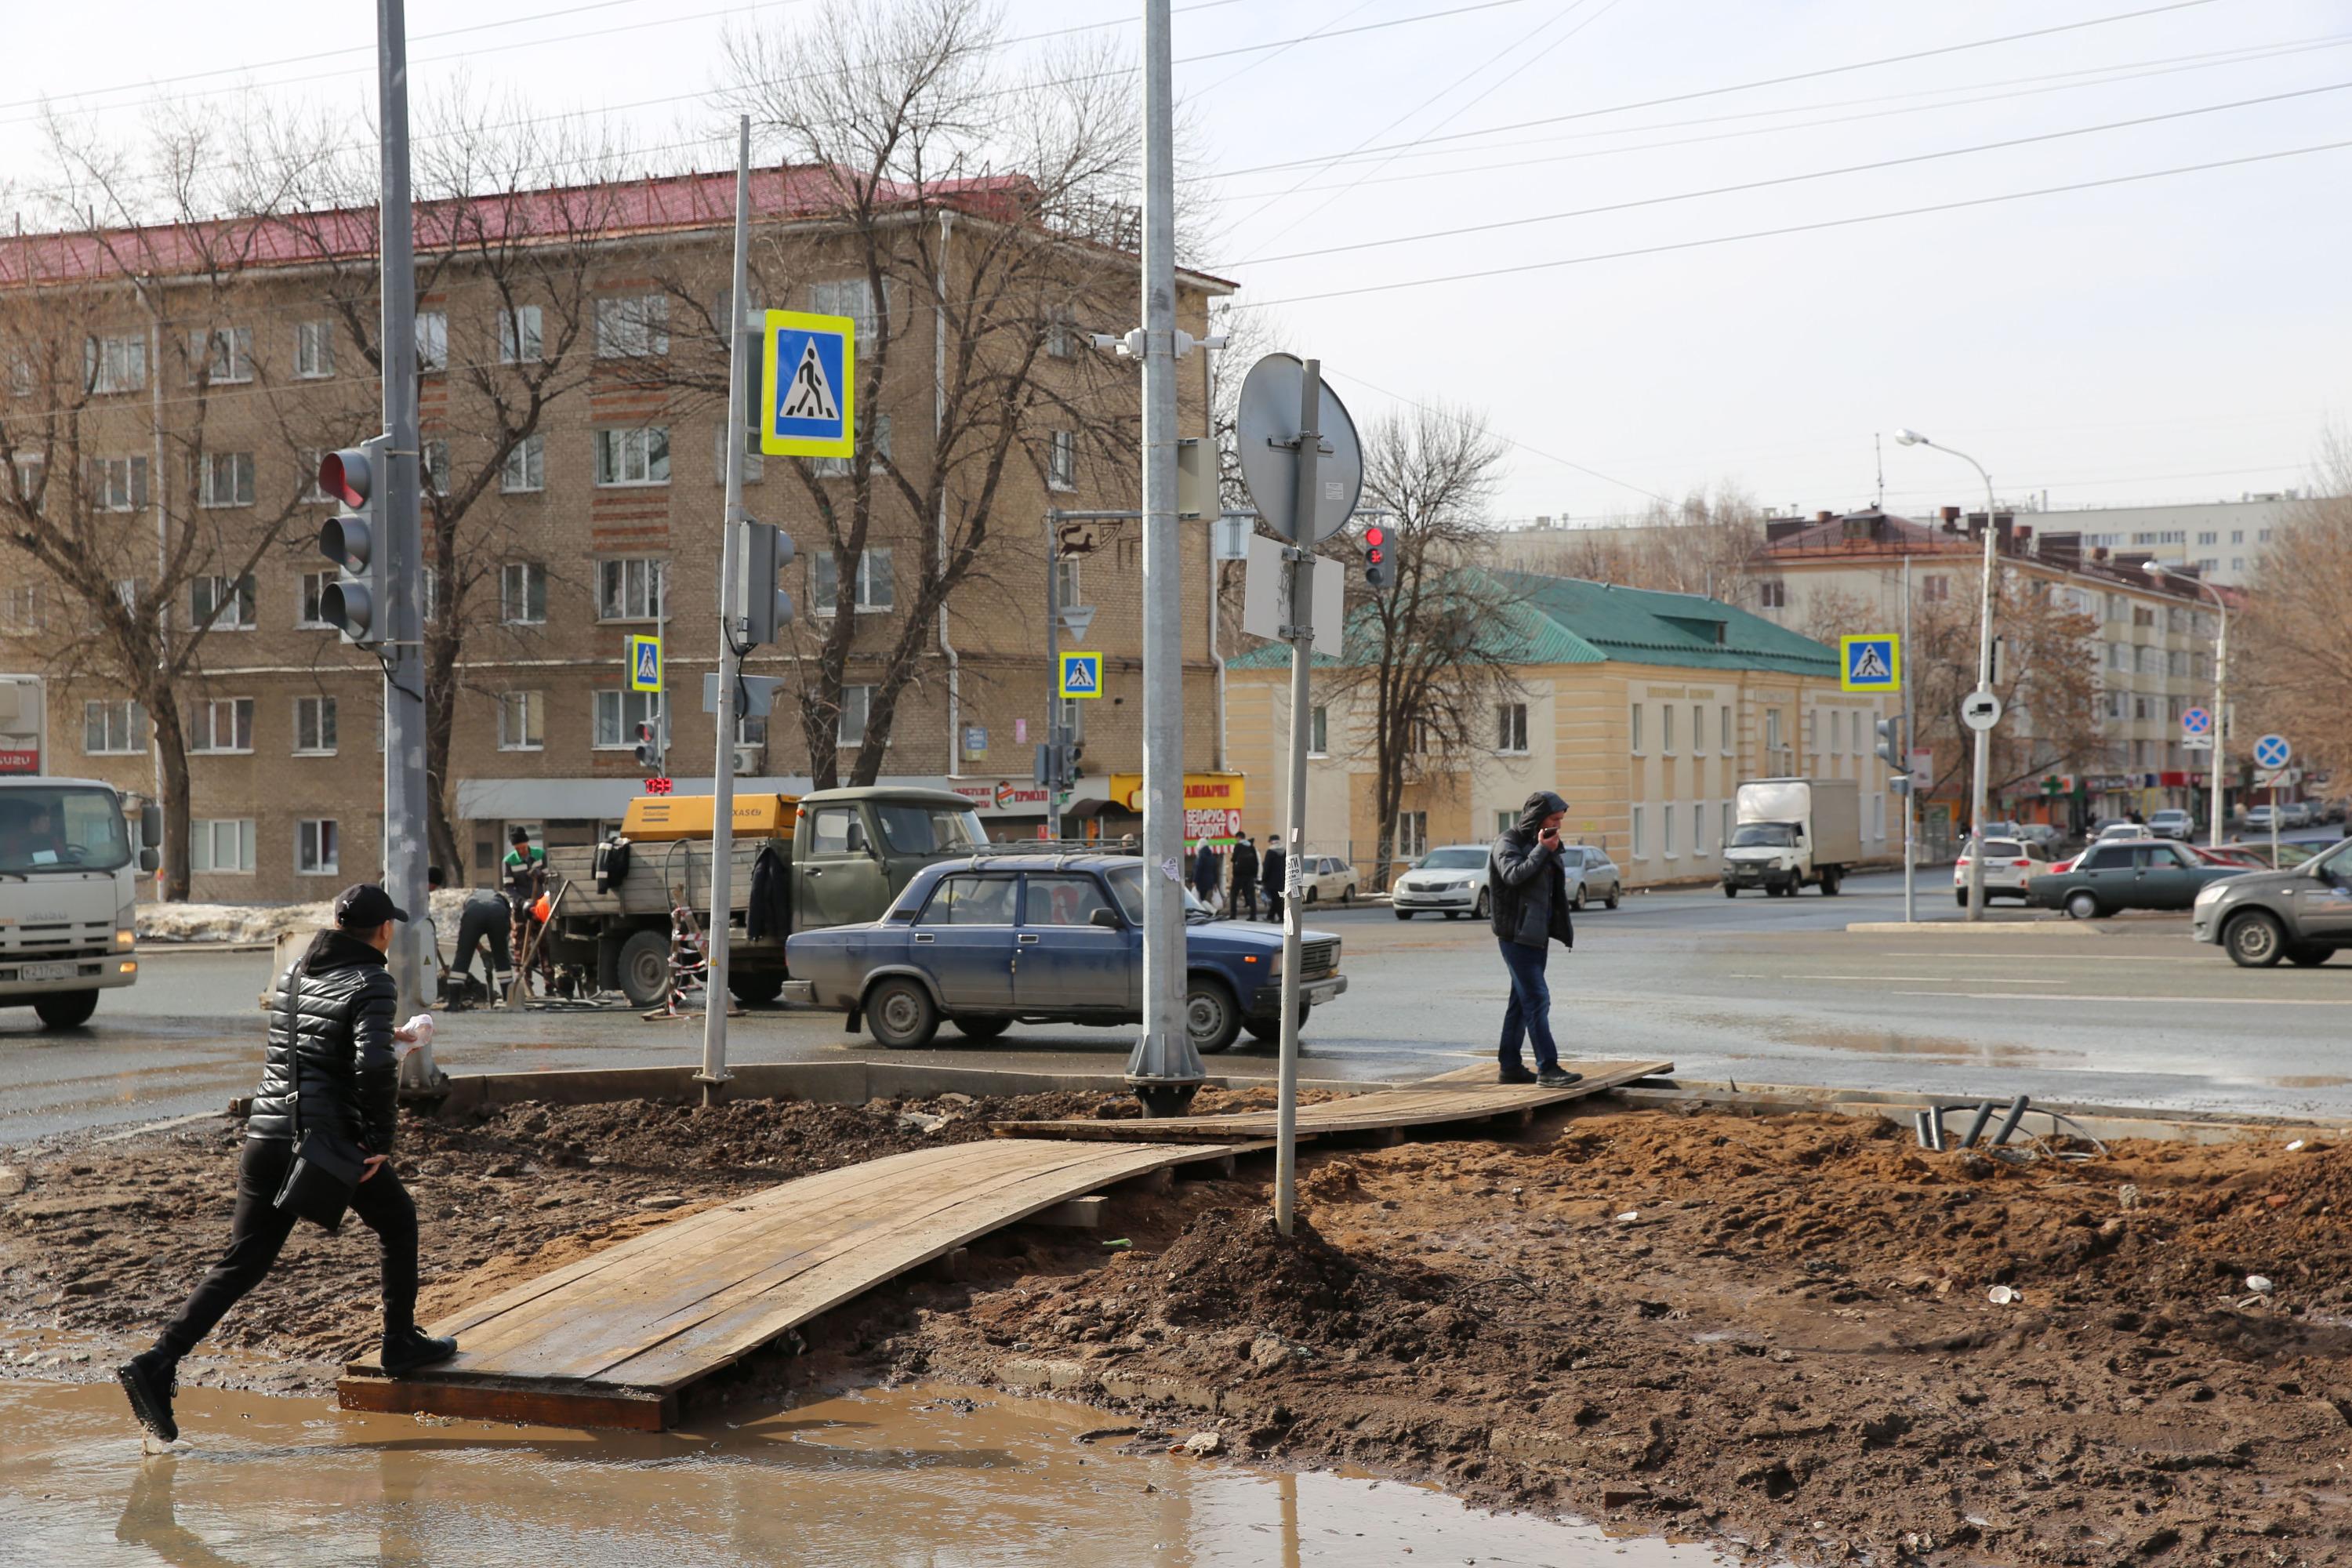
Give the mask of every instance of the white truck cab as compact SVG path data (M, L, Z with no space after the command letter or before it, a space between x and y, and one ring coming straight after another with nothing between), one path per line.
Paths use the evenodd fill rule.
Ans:
M134 849L118 791L101 781L29 775L0 775L0 1006L31 1005L52 1028L79 1026L92 1016L101 990L131 985L136 981L135 912L138 876L156 864L153 848ZM143 837L151 843L160 837L160 811L149 806Z

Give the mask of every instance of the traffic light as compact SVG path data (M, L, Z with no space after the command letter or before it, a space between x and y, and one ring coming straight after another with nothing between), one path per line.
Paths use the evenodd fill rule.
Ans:
M1363 529L1361 538L1366 584L1376 591L1384 591L1393 587L1396 581L1396 573L1385 526L1379 523L1370 523Z
M745 647L778 643L783 628L793 622L794 611L791 595L778 586L779 575L793 560L794 548L787 533L776 526L746 520L740 557L741 566L731 617L741 629Z
M647 721L641 721L636 725L637 743L635 749L635 758L640 768L650 773L658 773L661 770L662 753L656 725Z
M345 642L375 648L390 641L391 576L388 527L379 500L388 478L387 437L379 436L353 447L324 455L318 472L318 489L346 510L320 525L319 551L341 568L336 581L326 585L320 599L320 618L339 627Z
M1897 772L1889 781L1889 786L1896 795L1907 795L1914 785L1908 760L1904 753L1904 718L1900 714L1879 719L1875 724L1876 737L1875 754Z

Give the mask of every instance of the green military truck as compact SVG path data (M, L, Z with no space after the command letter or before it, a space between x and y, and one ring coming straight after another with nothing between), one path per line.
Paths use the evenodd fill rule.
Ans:
M969 800L944 790L876 786L814 792L806 795L748 795L736 797L730 866L729 989L745 1003L772 1002L787 980L784 938L792 932L877 919L918 870L934 861L970 854L988 841ZM621 991L639 1008L661 1003L669 989L674 910L687 906L699 923L709 920L713 796L644 796L631 803L622 834L597 846L548 850L548 956L557 965L577 965L603 989ZM755 899L763 905L757 939L749 934Z

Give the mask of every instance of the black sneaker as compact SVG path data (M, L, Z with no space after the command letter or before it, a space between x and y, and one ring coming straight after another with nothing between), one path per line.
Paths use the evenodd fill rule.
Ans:
M1536 1081L1542 1087L1549 1089L1564 1088L1581 1081L1581 1074L1556 1067L1543 1070L1537 1075Z
M427 1366L447 1361L457 1353L457 1342L454 1337L441 1338L433 1337L412 1326L403 1333L385 1335L381 1354L381 1364L386 1376L396 1378Z
M1524 1067L1503 1067L1498 1073L1498 1083L1506 1085L1517 1085L1532 1084L1538 1082L1538 1076Z
M137 1419L145 1429L164 1443L175 1443L180 1436L172 1407L176 1392L176 1360L167 1359L151 1350L117 1367L117 1374Z

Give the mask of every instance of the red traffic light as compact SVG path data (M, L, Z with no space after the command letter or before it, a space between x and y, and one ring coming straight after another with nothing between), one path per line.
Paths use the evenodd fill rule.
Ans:
M319 489L324 494L355 509L364 509L373 489L372 465L367 452L358 447L327 453L321 458L318 473Z
M656 777L645 780L646 793L652 795L668 795L672 791L672 781L667 777Z
M1385 552L1378 547L1367 550L1366 558L1368 564L1380 565L1385 559Z
M1363 539L1366 546L1375 551L1384 543L1385 533L1383 529L1378 526L1368 526L1364 531Z

